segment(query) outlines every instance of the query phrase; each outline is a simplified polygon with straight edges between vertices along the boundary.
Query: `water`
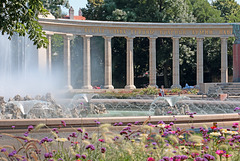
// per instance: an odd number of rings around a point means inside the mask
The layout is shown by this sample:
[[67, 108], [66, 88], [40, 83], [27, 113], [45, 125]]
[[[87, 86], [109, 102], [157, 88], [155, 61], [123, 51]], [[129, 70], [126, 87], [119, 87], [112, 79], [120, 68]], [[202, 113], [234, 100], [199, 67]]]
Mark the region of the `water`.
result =
[[41, 94], [54, 91], [59, 78], [53, 79], [49, 76], [45, 70], [40, 69], [39, 64], [39, 59], [43, 55], [39, 55], [37, 49], [30, 40], [26, 37], [20, 37], [16, 35], [13, 35], [12, 40], [8, 40], [8, 35], [0, 35], [0, 71], [1, 75], [0, 80], [0, 96], [4, 96], [7, 99], [12, 96], [17, 94], [26, 95], [32, 94], [34, 95]]
[[[6, 119], [5, 116], [8, 116], [8, 118], [24, 118], [24, 114], [26, 118], [70, 118], [93, 117], [118, 117], [141, 116], [149, 116], [176, 115], [184, 115], [188, 112], [195, 112], [198, 114], [215, 114], [234, 113], [234, 108], [240, 106], [240, 98], [237, 97], [233, 98], [229, 97], [226, 101], [221, 101], [218, 99], [196, 97], [198, 98], [191, 98], [183, 96], [172, 96], [161, 97], [152, 98], [154, 97], [139, 96], [134, 98], [124, 99], [110, 98], [105, 98], [99, 94], [77, 94], [71, 99], [59, 100], [55, 101], [46, 99], [36, 101], [14, 101], [15, 105], [17, 105], [18, 110], [14, 110], [21, 114], [13, 114], [9, 112], [4, 114], [0, 118]], [[7, 103], [7, 105], [13, 103], [13, 101]], [[171, 113], [169, 114], [169, 110]]]

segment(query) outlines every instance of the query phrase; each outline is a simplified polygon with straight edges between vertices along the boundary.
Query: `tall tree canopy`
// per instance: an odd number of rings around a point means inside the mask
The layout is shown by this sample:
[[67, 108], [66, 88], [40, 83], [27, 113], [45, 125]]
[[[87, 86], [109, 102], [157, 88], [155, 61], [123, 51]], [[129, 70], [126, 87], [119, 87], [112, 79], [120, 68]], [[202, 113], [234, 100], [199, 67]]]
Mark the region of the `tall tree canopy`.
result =
[[18, 32], [19, 36], [23, 36], [28, 35], [28, 36], [34, 43], [39, 48], [43, 46], [43, 47], [47, 47], [47, 40], [45, 36], [45, 34], [42, 30], [42, 28], [38, 22], [38, 16], [40, 15], [47, 16], [50, 10], [55, 16], [58, 16], [59, 10], [61, 5], [62, 5], [66, 6], [68, 1], [64, 0], [57, 1], [53, 0], [1, 0], [0, 9], [0, 29], [3, 35], [4, 34], [8, 34], [10, 39], [14, 33], [14, 32]]

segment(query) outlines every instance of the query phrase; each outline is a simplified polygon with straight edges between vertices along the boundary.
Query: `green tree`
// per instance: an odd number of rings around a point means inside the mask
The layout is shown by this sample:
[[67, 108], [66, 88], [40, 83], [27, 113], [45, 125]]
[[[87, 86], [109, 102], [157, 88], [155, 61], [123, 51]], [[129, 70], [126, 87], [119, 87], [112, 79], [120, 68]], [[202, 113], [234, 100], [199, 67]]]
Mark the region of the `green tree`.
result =
[[231, 22], [240, 22], [240, 6], [237, 2], [236, 0], [216, 0], [212, 2], [212, 4], [214, 7], [215, 8], [221, 12], [221, 17], [223, 17], [225, 21], [226, 22], [230, 23]]
[[68, 7], [68, 1], [66, 0], [54, 1], [56, 0], [5, 0], [1, 0], [0, 9], [0, 29], [2, 33], [2, 34], [6, 34], [9, 35], [10, 40], [14, 33], [18, 33], [19, 36], [24, 36], [28, 35], [29, 39], [33, 41], [34, 45], [37, 45], [37, 48], [43, 47], [47, 47], [47, 42], [46, 36], [42, 29], [42, 27], [38, 22], [38, 16], [41, 15], [46, 16], [49, 14], [49, 10], [54, 16], [58, 17], [61, 12], [60, 13], [61, 9], [60, 6], [64, 5], [64, 6]]
[[58, 1], [54, 0], [41, 0], [44, 6], [44, 8], [45, 8], [53, 15], [57, 18], [60, 18], [62, 14], [62, 11], [61, 7], [65, 7], [67, 8], [71, 7], [69, 5], [69, 1], [67, 0], [56, 0]]
[[41, 46], [47, 47], [47, 40], [45, 36], [45, 34], [42, 30], [42, 26], [38, 23], [38, 16], [41, 14], [45, 16], [47, 16], [48, 12], [43, 6], [42, 2], [39, 0], [1, 0], [0, 9], [0, 29], [2, 32], [2, 34], [9, 34], [9, 38], [10, 40], [15, 31], [16, 32], [21, 36], [25, 36], [27, 34], [30, 39], [33, 40], [35, 46], [36, 44], [39, 49]]
[[192, 6], [191, 6], [193, 14], [196, 19], [196, 22], [201, 23], [217, 23], [224, 22], [224, 18], [222, 17], [221, 16], [221, 11], [216, 9], [212, 6], [211, 5], [208, 1], [209, 0], [190, 0]]

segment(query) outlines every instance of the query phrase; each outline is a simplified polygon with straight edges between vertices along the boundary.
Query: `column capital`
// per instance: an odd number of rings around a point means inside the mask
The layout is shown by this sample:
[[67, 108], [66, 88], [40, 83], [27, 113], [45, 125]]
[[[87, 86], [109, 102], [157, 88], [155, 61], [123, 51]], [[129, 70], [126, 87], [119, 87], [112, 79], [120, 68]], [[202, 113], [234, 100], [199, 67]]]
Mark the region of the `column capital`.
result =
[[197, 42], [203, 42], [204, 38], [205, 37], [200, 36], [198, 37], [196, 37]]
[[171, 37], [173, 40], [177, 40], [181, 38], [180, 36], [175, 36]]
[[200, 36], [196, 37], [197, 41], [199, 38], [199, 40], [203, 39], [202, 40], [206, 37], [202, 36]]
[[111, 35], [105, 35], [101, 37], [105, 38], [113, 38], [115, 36]]
[[73, 34], [65, 34], [62, 36], [66, 39], [70, 39], [73, 38]]
[[54, 32], [46, 31], [45, 32], [47, 36], [53, 36], [54, 34]]
[[223, 37], [220, 37], [221, 41], [227, 41], [229, 37], [225, 36], [221, 36]]
[[151, 39], [157, 39], [158, 37], [159, 36], [152, 35], [148, 37], [149, 41]]
[[113, 35], [106, 35], [102, 36], [104, 39], [110, 39], [114, 37]]
[[81, 35], [81, 37], [86, 38], [90, 38], [94, 36], [92, 35]]
[[133, 35], [129, 35], [124, 38], [128, 39], [134, 39], [136, 37]]

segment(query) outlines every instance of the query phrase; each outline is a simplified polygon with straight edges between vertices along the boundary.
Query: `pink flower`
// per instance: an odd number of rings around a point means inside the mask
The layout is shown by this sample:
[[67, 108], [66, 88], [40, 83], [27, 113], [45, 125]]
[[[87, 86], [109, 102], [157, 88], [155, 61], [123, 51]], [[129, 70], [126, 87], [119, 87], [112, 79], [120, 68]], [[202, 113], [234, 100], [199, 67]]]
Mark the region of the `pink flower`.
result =
[[99, 141], [104, 143], [106, 141], [103, 139], [99, 139]]
[[231, 154], [223, 154], [224, 157], [228, 158], [232, 156]]
[[155, 161], [155, 159], [151, 157], [150, 157], [146, 160], [149, 161]]
[[233, 123], [234, 126], [240, 125], [237, 123]]
[[226, 151], [222, 150], [217, 150], [216, 153], [217, 154], [221, 156], [222, 155], [226, 153]]
[[167, 125], [163, 128], [169, 129], [167, 128], [171, 128], [171, 126], [170, 125]]

